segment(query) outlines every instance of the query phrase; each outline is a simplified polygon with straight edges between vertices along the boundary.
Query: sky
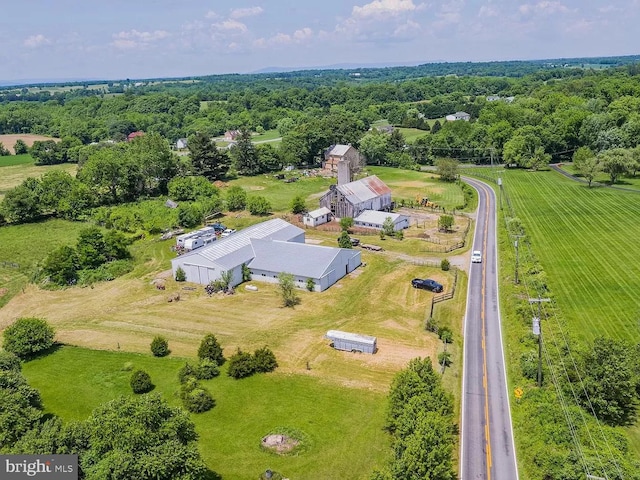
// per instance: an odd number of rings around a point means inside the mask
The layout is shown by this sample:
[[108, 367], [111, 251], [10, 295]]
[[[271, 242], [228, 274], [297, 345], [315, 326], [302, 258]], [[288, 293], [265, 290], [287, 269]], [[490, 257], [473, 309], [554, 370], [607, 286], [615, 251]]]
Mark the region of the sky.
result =
[[135, 79], [253, 72], [272, 67], [300, 69], [334, 65], [411, 64], [434, 62], [514, 60], [623, 55], [639, 54], [640, 40], [640, 0], [601, 1], [595, 0], [464, 0], [432, 1], [410, 0], [98, 0], [3, 0], [0, 9], [0, 81], [59, 79]]

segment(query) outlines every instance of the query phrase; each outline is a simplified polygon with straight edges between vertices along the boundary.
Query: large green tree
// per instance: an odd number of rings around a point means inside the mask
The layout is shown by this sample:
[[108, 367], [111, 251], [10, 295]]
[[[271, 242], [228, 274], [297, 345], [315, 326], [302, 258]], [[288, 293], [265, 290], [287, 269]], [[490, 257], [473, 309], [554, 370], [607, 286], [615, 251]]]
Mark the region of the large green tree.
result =
[[640, 383], [640, 375], [637, 370], [638, 362], [638, 351], [631, 345], [623, 341], [601, 337], [595, 339], [591, 349], [586, 351], [582, 358], [582, 388], [576, 389], [581, 402], [588, 411], [592, 410], [600, 420], [612, 425], [626, 425], [635, 420], [637, 404], [637, 390]]
[[38, 197], [40, 182], [34, 178], [27, 178], [23, 183], [12, 189], [7, 192], [0, 206], [3, 216], [9, 221], [15, 223], [24, 223], [33, 221], [39, 218], [42, 214], [42, 206]]
[[219, 150], [211, 136], [203, 132], [199, 132], [189, 138], [188, 146], [193, 173], [196, 175], [200, 175], [210, 180], [220, 180], [225, 177], [229, 169], [231, 161], [226, 151]]
[[258, 174], [261, 170], [260, 159], [255, 146], [251, 140], [251, 133], [249, 130], [243, 129], [238, 137], [237, 137], [235, 145], [231, 147], [230, 152], [233, 162], [233, 164], [238, 173], [249, 176]]
[[573, 164], [576, 169], [588, 183], [590, 188], [594, 179], [598, 173], [602, 171], [602, 165], [599, 158], [595, 155], [589, 147], [579, 147], [573, 155]]
[[55, 331], [44, 319], [36, 318], [19, 318], [5, 329], [3, 333], [3, 348], [21, 358], [28, 358], [45, 351], [52, 347], [54, 340]]
[[610, 150], [604, 150], [598, 154], [598, 158], [602, 166], [603, 171], [610, 175], [611, 184], [615, 184], [620, 176], [628, 172], [634, 162], [630, 150], [621, 148], [615, 148]]
[[207, 471], [197, 447], [197, 436], [194, 425], [187, 414], [181, 409], [169, 406], [159, 395], [150, 394], [137, 397], [121, 397], [102, 405], [95, 409], [82, 427], [84, 442], [83, 448], [79, 453], [80, 465], [87, 478], [133, 478], [141, 480], [194, 480], [204, 478]]

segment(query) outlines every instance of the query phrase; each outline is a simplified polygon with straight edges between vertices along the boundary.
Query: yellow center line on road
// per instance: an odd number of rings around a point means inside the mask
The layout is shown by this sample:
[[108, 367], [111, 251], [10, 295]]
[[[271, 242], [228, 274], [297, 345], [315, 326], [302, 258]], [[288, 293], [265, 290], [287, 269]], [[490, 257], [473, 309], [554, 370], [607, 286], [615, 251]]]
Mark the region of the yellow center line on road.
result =
[[487, 363], [486, 350], [486, 328], [485, 305], [486, 266], [486, 258], [488, 234], [489, 212], [489, 193], [485, 187], [480, 188], [486, 195], [486, 207], [485, 222], [483, 234], [482, 248], [484, 258], [481, 264], [482, 271], [481, 294], [481, 311], [482, 333], [483, 367], [483, 381], [485, 408], [485, 446], [486, 458], [487, 480], [491, 479], [492, 456], [491, 451], [490, 419], [489, 414], [488, 387]]

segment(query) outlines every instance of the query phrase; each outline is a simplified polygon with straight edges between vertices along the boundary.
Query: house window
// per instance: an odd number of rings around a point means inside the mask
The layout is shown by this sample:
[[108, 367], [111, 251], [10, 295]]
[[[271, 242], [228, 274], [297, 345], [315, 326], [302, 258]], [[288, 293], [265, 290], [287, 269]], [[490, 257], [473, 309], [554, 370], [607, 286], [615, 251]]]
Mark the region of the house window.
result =
[[260, 275], [264, 277], [267, 275], [263, 273]]

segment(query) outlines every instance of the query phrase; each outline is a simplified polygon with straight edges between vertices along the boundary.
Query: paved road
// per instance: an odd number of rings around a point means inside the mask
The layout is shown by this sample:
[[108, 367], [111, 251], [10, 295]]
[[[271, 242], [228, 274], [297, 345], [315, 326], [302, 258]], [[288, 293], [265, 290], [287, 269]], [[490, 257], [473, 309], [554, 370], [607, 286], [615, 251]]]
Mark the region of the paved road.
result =
[[483, 183], [469, 178], [463, 179], [479, 192], [479, 203], [473, 248], [483, 253], [482, 263], [472, 264], [470, 269], [467, 308], [465, 319], [461, 444], [461, 480], [483, 479], [488, 480], [518, 480], [509, 401], [506, 380], [498, 298], [498, 285], [496, 226], [496, 199], [493, 190]]

